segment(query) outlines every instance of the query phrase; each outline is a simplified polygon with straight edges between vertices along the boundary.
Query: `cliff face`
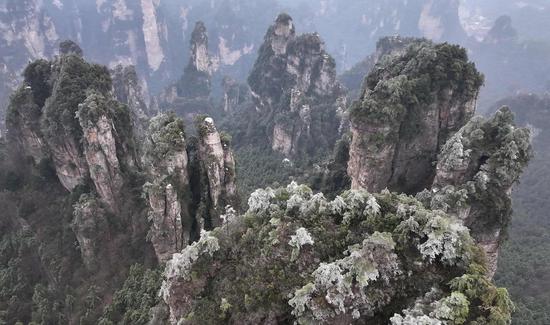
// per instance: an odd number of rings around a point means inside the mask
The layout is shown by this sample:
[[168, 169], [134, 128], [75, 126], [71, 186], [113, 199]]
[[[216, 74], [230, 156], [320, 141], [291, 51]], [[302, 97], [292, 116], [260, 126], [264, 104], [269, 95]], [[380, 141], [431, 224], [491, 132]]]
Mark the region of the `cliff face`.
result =
[[149, 182], [145, 187], [150, 208], [149, 217], [153, 223], [150, 232], [150, 237], [156, 252], [159, 261], [164, 262], [170, 258], [173, 253], [179, 251], [189, 243], [192, 233], [193, 219], [189, 211], [190, 206], [188, 164], [188, 159], [183, 122], [172, 115], [159, 115], [151, 121], [147, 134], [145, 148], [144, 164], [149, 176]]
[[220, 217], [225, 211], [227, 206], [237, 207], [237, 194], [235, 180], [235, 163], [228, 139], [220, 137], [211, 117], [204, 117], [198, 122], [199, 139], [192, 139], [191, 143], [197, 141], [199, 145], [189, 144], [186, 140], [182, 120], [172, 115], [159, 115], [152, 120], [146, 138], [144, 162], [148, 177], [148, 182], [144, 187], [149, 203], [149, 214], [152, 224], [149, 234], [159, 260], [164, 263], [171, 258], [172, 254], [178, 252], [196, 239], [201, 231], [221, 225]]
[[399, 192], [414, 193], [428, 187], [435, 174], [435, 168], [432, 163], [436, 161], [438, 152], [447, 139], [471, 118], [475, 110], [475, 101], [483, 79], [472, 63], [467, 61], [465, 50], [458, 47], [445, 44], [436, 45], [426, 42], [411, 45], [402, 53], [386, 57], [367, 77], [363, 94], [359, 100], [354, 103], [351, 113], [351, 125], [352, 139], [348, 172], [352, 179], [352, 188], [365, 188], [375, 192], [386, 188]]
[[264, 39], [264, 43], [259, 51], [259, 56], [248, 79], [258, 116], [253, 123], [258, 123], [257, 119], [261, 120], [261, 126], [265, 127], [272, 149], [288, 156], [301, 152], [315, 151], [311, 144], [312, 138], [330, 146], [338, 133], [339, 120], [336, 112], [345, 108], [345, 93], [336, 79], [335, 62], [324, 49], [324, 45], [318, 34], [307, 34], [296, 36], [294, 24], [292, 18], [285, 14], [281, 14], [269, 29]]
[[[103, 214], [95, 211], [104, 209], [111, 213], [120, 213], [121, 198], [125, 181], [124, 172], [131, 168], [138, 166], [130, 114], [128, 108], [110, 97], [111, 81], [108, 70], [103, 67], [86, 63], [81, 56], [82, 50], [72, 42], [63, 42], [60, 51], [61, 55], [51, 62], [40, 60], [29, 65], [24, 72], [25, 82], [15, 94], [14, 99], [11, 103], [7, 121], [10, 131], [10, 139], [24, 155], [32, 157], [34, 166], [52, 163], [55, 174], [64, 188], [70, 192], [80, 191], [90, 184], [103, 206], [92, 211], [89, 204], [83, 204], [80, 215], [75, 214], [74, 229], [82, 251], [82, 257], [86, 265], [90, 266], [96, 262], [90, 242], [91, 228], [96, 227], [93, 218], [104, 218]], [[96, 223], [104, 226], [105, 222], [98, 219]]]
[[489, 277], [495, 273], [501, 234], [505, 232], [511, 215], [511, 188], [518, 180], [530, 157], [530, 142], [527, 130], [514, 128], [513, 117], [508, 109], [502, 109], [489, 121], [471, 117], [475, 109], [475, 101], [482, 79], [472, 64], [468, 62], [464, 50], [453, 46], [416, 42], [401, 51], [383, 59], [366, 78], [363, 96], [354, 105], [351, 112], [352, 138], [349, 152], [348, 173], [352, 180], [352, 188], [365, 188], [375, 192], [387, 188], [393, 191], [414, 194], [425, 190], [417, 196], [433, 209], [439, 209], [456, 216], [469, 228], [474, 239], [485, 250]]
[[200, 118], [198, 122], [199, 137], [198, 156], [200, 160], [202, 172], [204, 173], [208, 182], [206, 189], [208, 206], [211, 211], [209, 223], [211, 227], [216, 227], [221, 225], [220, 215], [228, 205], [237, 208], [237, 190], [235, 180], [235, 162], [233, 154], [230, 148], [230, 140], [227, 135], [220, 135], [215, 126], [212, 117]]
[[478, 242], [485, 252], [491, 278], [496, 270], [499, 247], [511, 219], [512, 214], [511, 191], [513, 185], [517, 182], [531, 157], [530, 133], [527, 129], [515, 127], [513, 114], [507, 107], [503, 107], [490, 119], [475, 118], [470, 121], [445, 144], [439, 156], [436, 175], [431, 190], [422, 192], [417, 196], [434, 209], [440, 209], [456, 216], [468, 227], [473, 238]]

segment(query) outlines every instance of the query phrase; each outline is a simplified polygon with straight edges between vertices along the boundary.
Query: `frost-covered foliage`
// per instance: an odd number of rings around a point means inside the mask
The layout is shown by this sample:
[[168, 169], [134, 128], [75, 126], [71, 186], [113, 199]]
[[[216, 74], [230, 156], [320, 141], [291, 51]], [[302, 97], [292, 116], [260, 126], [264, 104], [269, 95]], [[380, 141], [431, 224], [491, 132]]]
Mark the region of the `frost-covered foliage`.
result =
[[[430, 208], [437, 209], [456, 216], [470, 229], [474, 238], [498, 247], [498, 243], [508, 224], [512, 213], [511, 199], [508, 194], [532, 156], [529, 129], [515, 127], [513, 113], [506, 107], [502, 107], [490, 120], [479, 117], [471, 120], [444, 145], [439, 157], [435, 179], [431, 190], [427, 190], [418, 194], [417, 198]], [[492, 251], [489, 257], [493, 273], [496, 266], [496, 250]]]
[[[439, 294], [426, 304], [433, 305], [424, 315], [394, 316], [394, 323], [410, 324], [404, 319], [417, 317], [445, 321], [488, 317], [487, 309], [496, 308], [494, 299], [478, 300], [475, 295], [497, 290], [488, 279], [475, 294], [447, 285], [461, 276], [483, 277], [483, 257], [460, 221], [448, 216], [444, 212], [427, 210], [414, 198], [387, 192], [372, 194], [362, 190], [345, 192], [331, 201], [302, 185], [292, 183], [285, 188], [258, 190], [249, 198], [250, 208], [244, 215], [236, 216], [173, 258], [168, 264], [163, 291], [163, 299], [170, 309], [172, 323], [192, 324], [200, 321], [212, 324], [273, 322], [294, 320], [302, 324], [323, 324], [379, 321], [390, 322], [389, 317], [396, 311], [411, 308], [409, 302], [424, 297], [431, 287], [438, 286]], [[505, 317], [509, 317], [510, 309], [498, 309]]]
[[467, 263], [471, 256], [470, 247], [473, 244], [469, 236], [469, 230], [457, 221], [441, 215], [438, 211], [433, 212], [425, 210], [423, 211], [415, 211], [415, 215], [404, 221], [398, 227], [398, 231], [402, 232], [402, 234], [418, 236], [417, 247], [423, 257], [431, 263], [437, 258], [446, 264], [453, 265], [459, 263], [463, 264]]
[[150, 163], [153, 163], [157, 160], [161, 160], [166, 158], [166, 156], [174, 152], [178, 152], [185, 151], [186, 147], [185, 140], [185, 133], [183, 121], [172, 113], [167, 114], [161, 114], [151, 119], [144, 148], [146, 161], [150, 159]]
[[395, 244], [389, 233], [376, 233], [363, 241], [362, 246], [356, 245], [348, 249], [350, 255], [331, 263], [322, 263], [312, 274], [314, 281], [297, 290], [293, 298], [289, 300], [289, 304], [294, 308], [292, 313], [300, 323], [312, 323], [327, 322], [344, 314], [349, 314], [351, 318], [356, 319], [362, 314], [370, 314], [382, 302], [369, 299], [369, 295], [375, 293], [379, 288], [370, 289], [369, 284], [378, 281], [386, 285], [394, 278], [401, 273], [398, 262], [398, 257], [393, 251]]
[[305, 245], [312, 245], [314, 244], [314, 240], [309, 232], [305, 228], [301, 227], [296, 230], [296, 234], [291, 236], [291, 238], [288, 244], [293, 247], [292, 256], [292, 260], [296, 259], [300, 252], [301, 247]]
[[210, 232], [203, 231], [201, 234], [200, 240], [186, 247], [181, 253], [177, 253], [173, 255], [173, 258], [167, 265], [165, 273], [167, 278], [180, 277], [186, 279], [190, 276], [189, 271], [192, 267], [194, 262], [199, 258], [201, 254], [209, 254], [211, 257], [219, 248], [218, 238], [212, 236]]

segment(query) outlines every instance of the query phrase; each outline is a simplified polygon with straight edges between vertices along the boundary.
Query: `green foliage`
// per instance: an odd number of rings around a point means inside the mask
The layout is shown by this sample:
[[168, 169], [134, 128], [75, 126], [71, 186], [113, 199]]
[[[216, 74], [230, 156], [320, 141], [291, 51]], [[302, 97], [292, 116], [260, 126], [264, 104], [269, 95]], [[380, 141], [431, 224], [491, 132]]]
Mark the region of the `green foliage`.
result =
[[364, 85], [365, 89], [361, 99], [354, 104], [351, 111], [351, 119], [358, 122], [373, 119], [379, 123], [393, 123], [402, 119], [406, 114], [408, 121], [408, 127], [404, 130], [406, 134], [415, 134], [415, 127], [422, 127], [420, 120], [415, 119], [418, 115], [418, 111], [430, 105], [437, 96], [448, 96], [447, 92], [454, 98], [458, 98], [462, 100], [475, 98], [483, 81], [483, 76], [478, 73], [474, 64], [468, 61], [466, 50], [458, 46], [445, 43], [441, 44], [436, 44], [427, 41], [413, 43], [406, 48], [404, 54], [384, 56], [367, 77]]
[[[186, 147], [185, 140], [185, 132], [183, 120], [177, 117], [172, 113], [167, 114], [162, 114], [155, 117], [151, 120], [148, 131], [148, 137], [144, 147], [146, 157], [150, 157], [159, 160], [163, 159], [172, 152], [185, 151]], [[153, 161], [150, 163], [155, 163], [158, 161]]]
[[[474, 266], [483, 262], [465, 227], [440, 211], [426, 210], [415, 198], [390, 193], [370, 194], [365, 191], [347, 191], [330, 202], [321, 194], [315, 194], [307, 187], [292, 183], [287, 188], [257, 190], [250, 196], [247, 213], [234, 218], [208, 234], [208, 242], [215, 242], [215, 249], [204, 251], [190, 246], [170, 261], [162, 291], [167, 303], [177, 303], [179, 308], [186, 311], [181, 317], [190, 322], [198, 321], [210, 323], [239, 322], [265, 317], [266, 313], [275, 313], [274, 317], [287, 319], [292, 314], [302, 323], [328, 323], [341, 317], [348, 320], [359, 318], [363, 321], [387, 320], [393, 313], [407, 307], [407, 299], [424, 295], [436, 282], [442, 284], [442, 294], [433, 317], [461, 324], [468, 320], [487, 321], [498, 316], [505, 320], [509, 319], [511, 306], [505, 292], [497, 288], [481, 274], [484, 268]], [[482, 290], [469, 290], [464, 286], [456, 284], [462, 276], [485, 278]], [[232, 306], [217, 313], [210, 312], [220, 308], [220, 301], [225, 301], [224, 306]], [[169, 293], [178, 290], [177, 302]]]
[[108, 69], [104, 66], [86, 63], [82, 58], [75, 55], [66, 55], [59, 58], [54, 64], [53, 68], [58, 75], [53, 86], [53, 92], [46, 104], [44, 112], [43, 130], [45, 135], [52, 139], [56, 139], [70, 134], [75, 140], [80, 140], [82, 135], [81, 129], [75, 116], [80, 104], [86, 99], [88, 92], [94, 90], [101, 94], [106, 95], [111, 89], [111, 79]]
[[124, 325], [143, 325], [148, 324], [151, 314], [150, 309], [159, 303], [158, 292], [161, 284], [162, 272], [159, 270], [146, 269], [144, 266], [136, 264], [130, 268], [129, 274], [121, 288], [115, 292], [112, 302], [104, 309], [103, 315], [99, 320], [99, 325], [109, 325], [113, 324]]
[[26, 84], [30, 87], [34, 97], [34, 101], [40, 108], [44, 106], [46, 100], [51, 94], [51, 63], [45, 60], [38, 60], [29, 64], [25, 69], [23, 73], [24, 78]]

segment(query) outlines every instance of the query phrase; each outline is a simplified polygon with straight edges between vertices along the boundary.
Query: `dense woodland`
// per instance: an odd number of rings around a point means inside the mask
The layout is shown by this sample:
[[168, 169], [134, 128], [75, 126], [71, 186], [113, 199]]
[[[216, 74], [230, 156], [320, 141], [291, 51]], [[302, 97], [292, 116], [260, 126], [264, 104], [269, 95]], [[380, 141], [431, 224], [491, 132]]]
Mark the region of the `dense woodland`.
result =
[[[223, 18], [210, 33], [208, 24], [197, 22], [187, 37], [189, 49], [176, 74], [165, 65], [174, 60], [174, 49], [157, 73], [149, 73], [142, 57], [138, 68], [95, 64], [74, 41], [60, 42], [58, 50], [30, 62], [21, 72], [21, 81], [10, 95], [5, 115], [6, 130], [0, 140], [0, 325], [114, 324], [361, 324], [550, 324], [550, 195], [548, 161], [550, 157], [550, 94], [544, 93], [550, 61], [547, 40], [533, 41], [525, 17], [518, 13], [519, 31], [510, 16], [500, 16], [481, 41], [467, 35], [452, 18], [438, 40], [394, 36], [368, 40], [369, 47], [354, 43], [351, 49], [366, 48], [363, 60], [347, 71], [338, 65], [359, 54], [335, 53], [335, 32], [321, 26], [331, 44], [325, 44], [322, 34], [309, 33], [326, 13], [314, 13], [305, 2], [296, 21], [282, 13], [268, 27], [262, 42], [258, 29], [236, 36], [244, 62], [230, 66], [215, 47], [226, 41], [224, 29], [246, 18], [213, 1], [214, 15], [202, 4], [193, 9], [211, 21]], [[381, 23], [420, 27], [412, 17], [397, 21], [386, 20], [392, 5], [378, 7]], [[429, 10], [440, 18], [455, 17], [440, 4]], [[351, 17], [355, 3], [344, 9], [331, 2], [327, 12], [344, 12]], [[28, 5], [10, 3], [6, 8], [23, 16]], [[245, 35], [257, 42], [245, 56]], [[411, 4], [405, 11], [423, 12], [421, 4]], [[258, 4], [243, 3], [243, 8], [259, 11]], [[148, 93], [146, 80], [154, 83], [155, 95]], [[161, 18], [173, 23], [179, 19], [167, 14]], [[369, 37], [380, 37], [376, 28]]]

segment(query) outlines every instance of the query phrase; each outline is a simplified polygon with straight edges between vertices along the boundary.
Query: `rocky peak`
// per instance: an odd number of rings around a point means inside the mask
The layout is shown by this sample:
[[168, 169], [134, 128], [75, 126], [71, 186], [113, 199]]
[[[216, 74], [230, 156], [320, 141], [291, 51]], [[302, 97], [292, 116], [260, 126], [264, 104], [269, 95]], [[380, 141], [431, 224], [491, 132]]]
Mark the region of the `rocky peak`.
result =
[[484, 41], [488, 43], [498, 43], [508, 41], [512, 41], [516, 40], [518, 36], [516, 30], [513, 26], [511, 17], [506, 15], [498, 17], [493, 26], [488, 33]]
[[287, 45], [288, 41], [292, 39], [295, 35], [295, 29], [293, 21], [290, 15], [285, 13], [281, 13], [276, 19], [275, 24], [270, 27], [267, 33], [265, 38], [265, 42], [269, 42], [271, 46], [272, 51], [277, 55], [283, 55], [286, 53]]
[[199, 145], [198, 149], [202, 170], [205, 174], [208, 182], [207, 190], [210, 213], [212, 228], [221, 225], [220, 215], [228, 205], [237, 208], [237, 190], [235, 181], [235, 161], [230, 145], [231, 140], [228, 134], [220, 134], [215, 126], [214, 121], [211, 117], [199, 117], [197, 121], [197, 126], [199, 133]]
[[127, 107], [111, 98], [111, 79], [108, 71], [105, 67], [86, 63], [71, 42], [64, 42], [60, 51], [61, 55], [51, 62], [39, 60], [26, 67], [25, 83], [17, 92], [11, 106], [9, 123], [13, 139], [20, 143], [28, 155], [32, 156], [36, 165], [44, 158], [51, 158], [61, 184], [70, 191], [87, 182], [88, 177], [93, 182], [99, 196], [112, 211], [116, 211], [116, 197], [122, 186], [122, 170], [127, 166], [133, 167], [137, 164], [131, 121]]
[[70, 40], [66, 40], [62, 42], [61, 42], [59, 46], [59, 51], [60, 55], [64, 55], [73, 54], [81, 57], [83, 56], [83, 52], [79, 45], [74, 42]]
[[164, 262], [170, 258], [173, 253], [179, 251], [189, 243], [192, 233], [193, 220], [188, 209], [191, 205], [189, 193], [188, 157], [183, 122], [172, 114], [160, 115], [152, 119], [146, 137], [144, 152], [144, 164], [147, 171], [149, 181], [144, 188], [149, 204], [149, 216], [151, 221], [150, 238], [159, 261]]
[[190, 42], [190, 57], [189, 62], [185, 68], [184, 73], [177, 86], [177, 92], [179, 96], [189, 98], [206, 98], [210, 95], [211, 89], [211, 73], [217, 69], [217, 63], [210, 55], [208, 51], [208, 40], [206, 27], [203, 22], [199, 21], [195, 25]]
[[421, 193], [417, 196], [433, 209], [439, 209], [456, 216], [470, 229], [470, 233], [483, 249], [487, 258], [488, 273], [491, 277], [496, 270], [499, 247], [512, 215], [512, 205], [510, 196], [513, 185], [518, 181], [532, 154], [529, 129], [515, 127], [513, 114], [508, 107], [502, 107], [490, 120], [478, 117], [472, 119], [444, 145], [441, 151], [436, 169], [436, 175], [430, 190]]
[[[248, 79], [256, 109], [259, 113], [259, 119], [266, 128], [270, 137], [271, 147], [287, 156], [303, 152], [311, 152], [320, 147], [313, 148], [310, 143], [313, 138], [331, 147], [338, 132], [339, 120], [336, 113], [345, 106], [345, 95], [343, 89], [336, 79], [335, 62], [324, 49], [324, 45], [318, 34], [307, 34], [296, 36], [292, 19], [287, 14], [281, 14], [267, 32], [259, 52], [259, 56]], [[323, 125], [312, 125], [312, 121], [320, 119], [321, 114], [329, 118], [323, 119]]]
[[191, 37], [191, 61], [193, 65], [196, 69], [198, 71], [210, 73], [211, 66], [211, 62], [208, 51], [208, 41], [207, 30], [205, 25], [202, 21], [198, 21], [196, 24]]
[[220, 217], [228, 207], [237, 208], [237, 194], [235, 180], [235, 164], [228, 137], [218, 132], [211, 117], [199, 117], [197, 123], [199, 138], [186, 140], [183, 121], [172, 114], [163, 114], [152, 119], [146, 136], [144, 162], [147, 173], [148, 181], [144, 188], [148, 200], [151, 225], [149, 235], [159, 261], [166, 262], [171, 256], [198, 238], [200, 231], [208, 230], [221, 225]]
[[354, 103], [351, 113], [351, 123], [352, 139], [348, 169], [348, 173], [352, 179], [352, 188], [365, 188], [371, 191], [380, 191], [385, 188], [398, 192], [415, 193], [429, 187], [435, 174], [433, 162], [437, 160], [437, 154], [448, 138], [460, 129], [474, 114], [477, 95], [484, 78], [475, 69], [474, 64], [468, 61], [465, 50], [456, 46], [445, 44], [433, 44], [428, 41], [407, 46], [406, 50], [391, 56], [387, 56], [374, 68], [365, 81], [363, 94], [359, 100]]

